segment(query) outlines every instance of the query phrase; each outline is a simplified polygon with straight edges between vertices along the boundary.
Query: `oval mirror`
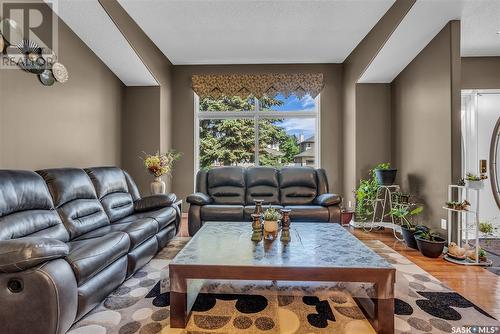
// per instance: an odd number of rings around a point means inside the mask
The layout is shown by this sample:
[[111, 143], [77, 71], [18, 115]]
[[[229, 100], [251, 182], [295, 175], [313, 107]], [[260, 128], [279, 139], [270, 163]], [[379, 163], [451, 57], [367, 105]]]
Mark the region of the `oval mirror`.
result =
[[497, 204], [500, 209], [500, 116], [496, 123], [495, 127], [493, 131], [490, 150], [490, 166], [491, 184], [494, 197]]
[[16, 46], [23, 41], [23, 30], [21, 26], [15, 21], [11, 19], [7, 18], [6, 18], [1, 21], [0, 22], [0, 29], [2, 34], [4, 38], [10, 45], [14, 45]]

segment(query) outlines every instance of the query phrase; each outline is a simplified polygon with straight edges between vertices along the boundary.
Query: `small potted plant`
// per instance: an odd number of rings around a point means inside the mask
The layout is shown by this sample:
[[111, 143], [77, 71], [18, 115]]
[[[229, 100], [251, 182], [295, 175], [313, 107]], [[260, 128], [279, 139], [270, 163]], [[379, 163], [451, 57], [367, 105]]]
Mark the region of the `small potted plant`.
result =
[[446, 242], [444, 238], [440, 237], [438, 234], [432, 233], [430, 229], [426, 227], [418, 230], [414, 233], [417, 244], [419, 250], [424, 256], [432, 258], [436, 258], [440, 256], [443, 252], [444, 247]]
[[[479, 248], [478, 252], [479, 262], [486, 262], [487, 260], [487, 256], [486, 252], [483, 248]], [[476, 258], [475, 249], [472, 249], [467, 252], [467, 258], [470, 260], [475, 262], [476, 260]]]
[[466, 175], [466, 179], [467, 187], [471, 188], [472, 189], [482, 189], [484, 186], [483, 180], [487, 179], [487, 176], [484, 174], [480, 174], [479, 176], [471, 173], [467, 173]]
[[162, 154], [156, 151], [156, 154], [152, 155], [144, 153], [145, 157], [143, 158], [144, 164], [148, 172], [155, 177], [153, 182], [151, 183], [150, 188], [151, 194], [161, 194], [165, 193], [166, 187], [166, 183], [160, 178], [164, 175], [170, 176], [172, 171], [174, 162], [180, 158], [181, 154], [175, 151], [171, 150], [166, 153]]
[[275, 240], [277, 238], [279, 227], [279, 222], [282, 217], [281, 213], [276, 209], [272, 207], [269, 207], [269, 208], [265, 210], [263, 215], [264, 223], [264, 238], [267, 239]]
[[377, 180], [378, 184], [386, 186], [390, 186], [390, 185], [394, 184], [397, 173], [397, 169], [391, 168], [391, 167], [390, 163], [382, 163], [378, 165], [377, 165], [374, 170]]
[[401, 205], [392, 209], [388, 214], [400, 221], [402, 232], [403, 238], [407, 246], [414, 249], [418, 249], [414, 234], [416, 230], [416, 226], [412, 222], [412, 217], [420, 214], [423, 210], [423, 206], [417, 206], [410, 210], [410, 206]]

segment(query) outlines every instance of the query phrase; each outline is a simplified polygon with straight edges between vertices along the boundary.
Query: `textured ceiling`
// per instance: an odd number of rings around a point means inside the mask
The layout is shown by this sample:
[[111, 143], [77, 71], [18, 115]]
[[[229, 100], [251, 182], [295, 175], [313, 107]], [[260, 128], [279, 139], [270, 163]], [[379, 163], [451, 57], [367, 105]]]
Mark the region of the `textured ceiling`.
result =
[[203, 0], [119, 0], [119, 2], [173, 64], [249, 64], [272, 63], [305, 63], [342, 62], [391, 6], [395, 0], [361, 0], [259, 1], [243, 0], [239, 1]]

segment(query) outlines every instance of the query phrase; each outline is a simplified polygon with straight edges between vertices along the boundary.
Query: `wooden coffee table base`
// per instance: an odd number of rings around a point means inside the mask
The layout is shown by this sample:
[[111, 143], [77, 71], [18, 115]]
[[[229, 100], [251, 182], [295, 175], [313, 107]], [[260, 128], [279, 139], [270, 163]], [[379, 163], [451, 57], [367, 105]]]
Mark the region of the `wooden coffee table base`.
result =
[[171, 290], [170, 295], [170, 327], [175, 328], [185, 328], [189, 318], [190, 310], [188, 310], [187, 279], [253, 280], [310, 281], [353, 282], [361, 282], [374, 283], [377, 298], [372, 299], [362, 298], [354, 298], [376, 331], [381, 334], [394, 334], [394, 293], [395, 269], [351, 268], [311, 268], [250, 266], [187, 265], [169, 264]]

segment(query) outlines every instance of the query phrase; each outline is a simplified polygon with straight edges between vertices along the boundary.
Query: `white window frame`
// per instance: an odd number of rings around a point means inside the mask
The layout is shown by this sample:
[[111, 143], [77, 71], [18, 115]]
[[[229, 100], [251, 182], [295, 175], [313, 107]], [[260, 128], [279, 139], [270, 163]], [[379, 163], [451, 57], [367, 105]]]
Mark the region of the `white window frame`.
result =
[[[313, 111], [300, 110], [290, 111], [268, 111], [262, 112], [260, 109], [260, 101], [255, 97], [255, 109], [250, 111], [199, 111], [199, 98], [197, 94], [194, 94], [194, 143], [195, 147], [194, 152], [194, 176], [199, 171], [200, 165], [199, 153], [200, 135], [200, 121], [210, 119], [253, 119], [255, 126], [255, 147], [258, 147], [259, 133], [258, 120], [260, 119], [315, 118], [315, 150], [316, 154], [315, 159], [315, 168], [320, 168], [321, 164], [320, 153], [321, 142], [320, 123], [320, 93], [315, 99], [315, 107]], [[255, 166], [259, 166], [259, 153], [257, 149], [254, 158]]]

